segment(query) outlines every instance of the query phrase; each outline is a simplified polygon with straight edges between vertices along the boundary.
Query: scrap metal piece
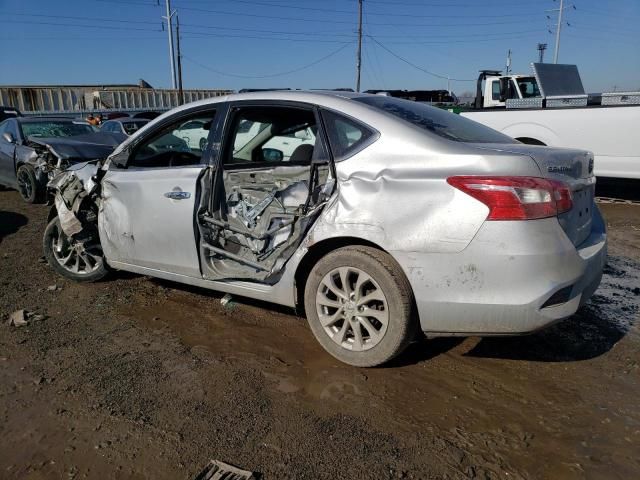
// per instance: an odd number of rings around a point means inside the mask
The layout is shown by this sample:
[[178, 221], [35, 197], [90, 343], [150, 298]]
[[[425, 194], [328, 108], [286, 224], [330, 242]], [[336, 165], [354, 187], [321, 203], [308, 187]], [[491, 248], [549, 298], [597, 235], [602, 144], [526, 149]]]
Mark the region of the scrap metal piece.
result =
[[196, 476], [194, 480], [259, 480], [260, 476], [256, 473], [244, 470], [238, 468], [220, 461], [212, 460], [199, 475]]
[[20, 327], [28, 325], [27, 314], [26, 310], [22, 309], [14, 312], [10, 315], [9, 324], [11, 326]]

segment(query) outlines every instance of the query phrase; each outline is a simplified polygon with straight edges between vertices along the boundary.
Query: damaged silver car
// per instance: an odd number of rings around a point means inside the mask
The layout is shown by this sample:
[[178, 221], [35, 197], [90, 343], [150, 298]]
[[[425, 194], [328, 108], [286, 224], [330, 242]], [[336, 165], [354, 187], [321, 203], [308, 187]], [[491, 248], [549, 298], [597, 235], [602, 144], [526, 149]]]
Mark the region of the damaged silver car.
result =
[[96, 132], [88, 123], [63, 117], [19, 117], [7, 119], [0, 124], [0, 184], [12, 188], [16, 188], [24, 200], [30, 203], [45, 201], [46, 185], [54, 176], [75, 163], [90, 161], [104, 160], [128, 136], [120, 134]]
[[[99, 280], [111, 269], [124, 270], [304, 309], [312, 332], [323, 347], [341, 361], [358, 366], [377, 366], [401, 353], [419, 330], [430, 336], [461, 335], [514, 335], [532, 332], [572, 315], [597, 289], [606, 259], [606, 231], [594, 199], [593, 157], [589, 152], [525, 145], [474, 122], [422, 104], [387, 97], [336, 92], [281, 91], [240, 94], [193, 103], [168, 112], [135, 133], [101, 165], [79, 166], [52, 179], [55, 202], [43, 240], [47, 260], [58, 273], [79, 281]], [[208, 133], [205, 149], [193, 148], [181, 140], [180, 128], [196, 121]], [[277, 146], [297, 144], [287, 155]]]

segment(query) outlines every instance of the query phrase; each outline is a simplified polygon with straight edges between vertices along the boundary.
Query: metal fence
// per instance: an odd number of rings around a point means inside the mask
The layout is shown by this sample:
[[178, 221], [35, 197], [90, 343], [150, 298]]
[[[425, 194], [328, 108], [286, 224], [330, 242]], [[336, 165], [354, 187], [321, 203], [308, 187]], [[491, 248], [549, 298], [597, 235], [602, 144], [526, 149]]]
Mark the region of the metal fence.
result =
[[0, 105], [16, 108], [24, 114], [47, 114], [56, 113], [61, 114], [82, 113], [96, 111], [106, 112], [111, 111], [141, 111], [146, 110], [159, 111], [171, 109], [181, 104], [203, 99], [225, 95], [232, 92], [228, 90], [211, 90], [199, 89], [183, 90], [183, 102], [180, 101], [178, 90], [166, 89], [138, 88], [138, 87], [98, 89], [94, 87], [21, 87], [0, 87]]

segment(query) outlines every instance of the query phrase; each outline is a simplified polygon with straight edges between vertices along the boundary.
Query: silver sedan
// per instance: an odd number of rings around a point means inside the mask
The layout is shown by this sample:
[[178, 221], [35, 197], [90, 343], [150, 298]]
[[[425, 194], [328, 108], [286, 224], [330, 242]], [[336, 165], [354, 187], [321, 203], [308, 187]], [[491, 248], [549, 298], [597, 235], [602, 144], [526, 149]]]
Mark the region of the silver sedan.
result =
[[[430, 336], [465, 335], [514, 335], [532, 332], [572, 315], [596, 291], [606, 259], [606, 231], [594, 199], [593, 156], [586, 151], [527, 146], [475, 122], [423, 104], [382, 96], [329, 92], [282, 91], [232, 95], [189, 104], [162, 115], [132, 135], [101, 165], [91, 164], [62, 174], [49, 183], [56, 200], [44, 238], [44, 251], [50, 265], [62, 275], [80, 281], [97, 281], [114, 268], [294, 307], [303, 307], [314, 336], [332, 356], [354, 366], [376, 366], [398, 356], [420, 330]], [[196, 121], [207, 133], [206, 148], [184, 148], [179, 128]], [[281, 151], [290, 144], [298, 145], [287, 156]]]

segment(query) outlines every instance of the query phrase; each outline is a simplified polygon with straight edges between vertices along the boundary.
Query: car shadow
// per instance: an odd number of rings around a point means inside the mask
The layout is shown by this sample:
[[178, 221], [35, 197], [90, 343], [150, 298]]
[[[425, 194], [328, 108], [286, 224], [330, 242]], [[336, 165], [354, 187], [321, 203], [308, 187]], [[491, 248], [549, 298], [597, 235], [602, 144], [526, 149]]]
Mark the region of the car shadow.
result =
[[624, 199], [625, 200], [640, 201], [640, 180], [598, 177], [596, 185], [596, 195], [600, 197], [607, 197]]
[[[265, 301], [255, 299], [238, 295], [232, 295], [230, 304], [234, 303], [268, 310], [275, 313], [280, 313], [301, 318], [300, 313], [293, 308]], [[195, 286], [157, 278], [149, 278], [154, 283], [163, 287], [204, 296], [215, 299], [222, 299], [226, 294], [220, 291], [208, 289], [203, 287]]]
[[453, 349], [465, 341], [466, 337], [449, 337], [427, 338], [422, 335], [418, 335], [415, 341], [412, 342], [403, 353], [380, 367], [381, 368], [398, 368], [426, 362], [438, 356], [446, 353]]
[[6, 236], [16, 233], [20, 228], [24, 226], [28, 223], [28, 219], [24, 215], [13, 212], [5, 211], [0, 211], [0, 244]]

